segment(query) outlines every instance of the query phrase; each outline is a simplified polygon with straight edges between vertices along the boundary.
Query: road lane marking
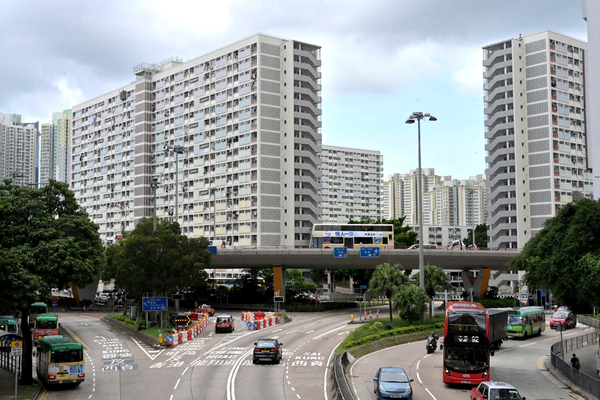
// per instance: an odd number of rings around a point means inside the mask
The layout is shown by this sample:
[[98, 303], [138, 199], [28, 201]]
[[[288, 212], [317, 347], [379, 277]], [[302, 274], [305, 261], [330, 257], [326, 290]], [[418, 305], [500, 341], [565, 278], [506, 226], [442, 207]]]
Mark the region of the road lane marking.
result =
[[314, 340], [319, 339], [324, 336], [328, 334], [336, 331], [345, 327], [347, 327], [347, 324], [345, 324], [343, 325], [338, 327], [330, 330], [314, 337], [312, 339]]
[[425, 388], [425, 389], [434, 400], [437, 400], [435, 396], [428, 390], [430, 389]]
[[235, 400], [235, 379], [238, 371], [244, 359], [248, 356], [254, 352], [253, 348], [242, 355], [234, 364], [232, 368], [228, 377], [227, 384], [226, 392], [227, 396], [227, 400]]
[[165, 349], [160, 350], [158, 353], [152, 356], [139, 344], [137, 340], [133, 340], [133, 341], [148, 357], [152, 360], [156, 359], [161, 353], [165, 351]]
[[311, 331], [304, 332], [307, 334], [314, 332], [314, 330], [309, 330]]
[[190, 367], [186, 367], [184, 371], [183, 371], [181, 375], [183, 376], [187, 371], [189, 368]]
[[278, 332], [284, 330], [281, 328], [279, 329], [277, 329], [272, 332]]
[[524, 347], [536, 344], [538, 342], [533, 342], [531, 343], [530, 343], [518, 346], [519, 347]]
[[298, 329], [292, 330], [287, 332], [286, 335], [289, 334], [290, 334], [299, 330], [299, 327]]
[[180, 382], [180, 379], [178, 379], [174, 388], [174, 390], [176, 390]]
[[[328, 400], [327, 385], [327, 379], [328, 373], [330, 366], [329, 366], [332, 356], [333, 358], [334, 353], [337, 348], [342, 343], [340, 343], [333, 349], [327, 361], [327, 362], [324, 375], [324, 400]], [[354, 386], [354, 380], [352, 380], [353, 388]], [[354, 388], [354, 389], [356, 393], [356, 388]], [[355, 364], [353, 363], [352, 367]]]
[[420, 384], [422, 385], [423, 382], [422, 381], [420, 377], [420, 375], [417, 371], [417, 378]]
[[417, 363], [416, 369], [417, 369], [418, 371], [419, 367], [421, 361], [420, 359]]

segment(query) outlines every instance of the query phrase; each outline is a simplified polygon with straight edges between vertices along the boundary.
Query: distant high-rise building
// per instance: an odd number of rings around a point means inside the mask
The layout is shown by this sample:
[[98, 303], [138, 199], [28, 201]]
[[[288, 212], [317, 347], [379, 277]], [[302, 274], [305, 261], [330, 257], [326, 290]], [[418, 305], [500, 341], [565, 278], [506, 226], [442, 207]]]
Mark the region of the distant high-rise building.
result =
[[330, 222], [347, 223], [350, 219], [359, 221], [370, 219], [374, 222], [383, 218], [381, 205], [382, 201], [382, 180], [383, 160], [380, 152], [376, 151], [323, 145], [321, 156], [321, 174], [322, 222]]
[[35, 169], [35, 127], [31, 124], [24, 126], [21, 122], [21, 115], [4, 113], [0, 113], [0, 180], [7, 179], [11, 179], [16, 185], [30, 185], [34, 183]]
[[130, 231], [142, 217], [152, 218], [154, 208], [159, 219], [177, 219], [184, 234], [194, 238], [201, 236], [239, 246], [308, 245], [313, 224], [321, 219], [320, 209], [321, 97], [320, 46], [258, 34], [186, 62], [176, 57], [153, 64], [142, 64], [134, 68], [135, 82], [73, 107], [71, 187], [78, 201], [100, 227], [99, 231], [104, 242], [112, 241], [123, 231]]
[[600, 170], [600, 72], [600, 32], [600, 2], [596, 0], [582, 0], [583, 17], [587, 22], [587, 28], [588, 50], [585, 55], [585, 71], [594, 71], [585, 75], [585, 122], [588, 145], [588, 158], [590, 166], [595, 173], [594, 180], [594, 197], [596, 200], [600, 199], [600, 176], [597, 175]]
[[61, 112], [55, 112], [52, 117], [52, 121], [57, 139], [56, 142], [56, 158], [55, 162], [56, 166], [56, 172], [55, 179], [61, 182], [70, 183], [71, 169], [71, 145], [72, 123], [72, 109], [68, 109]]
[[57, 137], [54, 125], [51, 123], [41, 123], [40, 146], [40, 161], [39, 159], [40, 170], [39, 168], [40, 176], [39, 184], [42, 186], [48, 183], [50, 179], [56, 180], [56, 163]]
[[527, 241], [543, 228], [544, 222], [555, 215], [563, 205], [580, 197], [590, 197], [592, 193], [592, 170], [588, 163], [585, 124], [584, 57], [587, 48], [584, 42], [549, 31], [484, 46], [484, 76], [487, 179], [490, 247], [507, 248], [522, 248]]

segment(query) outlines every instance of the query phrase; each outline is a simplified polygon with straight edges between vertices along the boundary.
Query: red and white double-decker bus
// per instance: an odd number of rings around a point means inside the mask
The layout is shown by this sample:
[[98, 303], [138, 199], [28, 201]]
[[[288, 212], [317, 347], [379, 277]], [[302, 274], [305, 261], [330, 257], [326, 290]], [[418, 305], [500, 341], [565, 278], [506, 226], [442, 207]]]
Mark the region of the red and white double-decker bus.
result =
[[494, 354], [491, 349], [490, 330], [488, 312], [480, 303], [460, 301], [456, 302], [449, 302], [446, 311], [444, 333], [443, 354], [444, 358], [443, 373], [443, 383], [474, 384], [489, 380], [490, 366], [490, 356]]

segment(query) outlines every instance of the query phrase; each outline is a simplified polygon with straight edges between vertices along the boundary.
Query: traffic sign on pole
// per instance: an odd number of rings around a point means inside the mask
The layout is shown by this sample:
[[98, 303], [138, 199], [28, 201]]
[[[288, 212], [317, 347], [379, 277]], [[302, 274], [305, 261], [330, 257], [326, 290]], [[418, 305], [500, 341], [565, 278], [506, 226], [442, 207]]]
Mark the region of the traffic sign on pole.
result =
[[348, 248], [344, 247], [337, 247], [339, 248], [334, 248], [334, 258], [347, 258], [348, 256]]
[[58, 301], [58, 297], [56, 296], [52, 296], [51, 300], [53, 303], [57, 303]]
[[361, 252], [360, 257], [363, 258], [380, 257], [380, 248], [378, 247], [361, 247]]

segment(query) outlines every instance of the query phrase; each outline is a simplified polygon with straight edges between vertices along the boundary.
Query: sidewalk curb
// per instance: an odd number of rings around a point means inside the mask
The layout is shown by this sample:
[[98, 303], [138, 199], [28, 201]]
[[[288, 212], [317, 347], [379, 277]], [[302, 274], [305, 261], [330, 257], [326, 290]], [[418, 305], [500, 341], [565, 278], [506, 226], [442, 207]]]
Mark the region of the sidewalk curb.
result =
[[586, 392], [574, 384], [568, 379], [556, 368], [552, 364], [550, 360], [550, 356], [548, 354], [544, 360], [544, 366], [546, 370], [549, 374], [581, 399], [584, 400], [598, 400], [597, 398]]

